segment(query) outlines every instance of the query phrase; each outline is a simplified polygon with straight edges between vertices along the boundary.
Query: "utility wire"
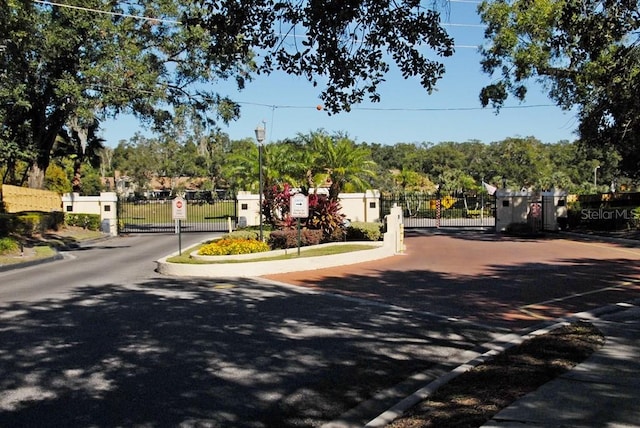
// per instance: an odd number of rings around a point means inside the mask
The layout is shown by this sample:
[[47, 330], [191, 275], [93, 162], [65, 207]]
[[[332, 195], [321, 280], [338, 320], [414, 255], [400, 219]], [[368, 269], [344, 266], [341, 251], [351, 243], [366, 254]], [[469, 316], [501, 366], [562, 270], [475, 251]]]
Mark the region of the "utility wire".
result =
[[[142, 20], [169, 23], [178, 25], [182, 25], [182, 21], [160, 18], [156, 18], [108, 11], [85, 7], [65, 4], [44, 0], [33, 0], [34, 3], [71, 9], [94, 13], [137, 19]], [[472, 27], [483, 28], [487, 26], [480, 24], [470, 24], [448, 23], [442, 23], [443, 26], [462, 27]], [[449, 0], [451, 1], [461, 3], [481, 3], [476, 1], [454, 0]], [[298, 37], [307, 37], [303, 35]]]
[[[413, 111], [417, 112], [424, 111], [429, 111], [433, 112], [442, 111], [466, 111], [489, 110], [485, 107], [462, 107], [440, 108], [394, 108], [372, 107], [352, 107], [352, 111], [358, 110], [365, 111], [388, 111], [409, 112]], [[276, 105], [260, 103], [240, 101], [233, 101], [238, 104], [243, 105], [249, 105], [261, 107], [266, 107], [272, 109], [317, 109], [317, 106], [287, 105]], [[520, 109], [539, 108], [558, 107], [554, 104], [535, 104], [531, 105], [507, 106], [500, 107], [502, 109]]]
[[103, 14], [114, 16], [137, 19], [141, 20], [174, 24], [179, 25], [183, 24], [180, 21], [160, 18], [155, 18], [121, 13], [101, 10], [90, 8], [65, 4], [42, 0], [33, 0], [34, 4], [35, 3], [46, 5], [66, 8], [88, 12]]

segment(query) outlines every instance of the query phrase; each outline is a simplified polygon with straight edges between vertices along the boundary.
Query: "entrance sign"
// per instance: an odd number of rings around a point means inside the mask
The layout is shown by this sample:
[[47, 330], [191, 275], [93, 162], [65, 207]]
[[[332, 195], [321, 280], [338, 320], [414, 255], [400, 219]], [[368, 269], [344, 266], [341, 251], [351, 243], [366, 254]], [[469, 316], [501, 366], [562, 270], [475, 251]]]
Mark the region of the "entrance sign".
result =
[[181, 197], [176, 197], [173, 201], [172, 210], [173, 220], [187, 220], [187, 204], [185, 199]]
[[292, 196], [290, 200], [290, 213], [291, 217], [296, 218], [309, 218], [309, 203], [308, 196], [299, 193]]

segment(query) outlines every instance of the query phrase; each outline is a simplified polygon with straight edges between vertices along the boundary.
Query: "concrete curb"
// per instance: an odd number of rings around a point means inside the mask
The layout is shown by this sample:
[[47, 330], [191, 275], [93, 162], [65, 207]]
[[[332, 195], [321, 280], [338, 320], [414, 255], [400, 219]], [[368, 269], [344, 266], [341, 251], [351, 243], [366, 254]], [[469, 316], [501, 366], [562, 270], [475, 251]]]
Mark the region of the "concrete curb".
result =
[[55, 255], [39, 259], [22, 262], [0, 266], [0, 272], [10, 271], [13, 270], [20, 269], [47, 263], [50, 262], [63, 259], [62, 255], [56, 251]]
[[[482, 345], [481, 348], [488, 348], [489, 350], [473, 358], [441, 376], [434, 379], [426, 385], [405, 398], [392, 407], [368, 422], [365, 427], [375, 428], [384, 427], [403, 415], [409, 409], [427, 398], [439, 388], [467, 371], [472, 369], [499, 354], [531, 338], [548, 333], [556, 329], [576, 321], [593, 321], [604, 315], [626, 310], [631, 305], [640, 305], [640, 300], [635, 300], [627, 303], [619, 303], [602, 307], [592, 311], [576, 313], [571, 316], [544, 323], [520, 334], [516, 333], [509, 333], [489, 343]], [[352, 425], [339, 420], [324, 424], [322, 428], [346, 428]]]
[[[347, 242], [346, 244], [378, 245], [378, 248], [363, 250], [340, 254], [315, 257], [307, 257], [296, 259], [233, 263], [199, 264], [184, 264], [167, 262], [167, 259], [178, 254], [177, 252], [157, 260], [157, 271], [162, 274], [172, 276], [201, 277], [255, 277], [274, 274], [308, 270], [314, 270], [337, 266], [346, 265], [377, 260], [397, 255], [393, 246], [386, 243], [380, 243], [368, 241]], [[263, 257], [269, 253], [261, 253], [259, 256]], [[344, 243], [336, 243], [331, 245], [340, 245]]]
[[0, 266], [0, 272], [2, 272], [24, 268], [25, 268], [64, 259], [64, 256], [59, 251], [73, 251], [74, 249], [81, 248], [84, 246], [112, 239], [114, 237], [108, 236], [100, 237], [78, 242], [58, 248], [59, 249], [53, 248], [56, 254], [52, 256], [33, 260]]

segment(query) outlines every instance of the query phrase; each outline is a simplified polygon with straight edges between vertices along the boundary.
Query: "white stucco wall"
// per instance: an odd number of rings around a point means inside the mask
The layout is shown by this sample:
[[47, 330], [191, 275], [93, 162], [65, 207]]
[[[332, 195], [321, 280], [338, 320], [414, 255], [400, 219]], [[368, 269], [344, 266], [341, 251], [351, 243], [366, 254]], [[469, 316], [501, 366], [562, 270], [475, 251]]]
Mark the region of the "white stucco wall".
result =
[[100, 215], [102, 231], [112, 236], [117, 236], [117, 196], [115, 192], [103, 192], [98, 196], [81, 196], [77, 193], [67, 193], [62, 196], [62, 208], [64, 213], [91, 214], [96, 214]]

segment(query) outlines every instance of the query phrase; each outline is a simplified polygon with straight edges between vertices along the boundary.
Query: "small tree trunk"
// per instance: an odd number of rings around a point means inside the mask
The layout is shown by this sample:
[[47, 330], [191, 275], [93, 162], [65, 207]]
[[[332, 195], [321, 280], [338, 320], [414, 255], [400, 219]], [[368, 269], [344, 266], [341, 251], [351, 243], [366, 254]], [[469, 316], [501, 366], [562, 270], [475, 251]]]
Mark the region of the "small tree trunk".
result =
[[74, 162], [74, 175], [72, 181], [72, 189], [74, 193], [81, 193], [82, 189], [81, 176], [81, 172], [82, 162], [78, 156]]
[[34, 189], [44, 189], [45, 173], [47, 167], [43, 168], [37, 163], [33, 163], [29, 169], [28, 174], [28, 180], [27, 178], [28, 187]]

